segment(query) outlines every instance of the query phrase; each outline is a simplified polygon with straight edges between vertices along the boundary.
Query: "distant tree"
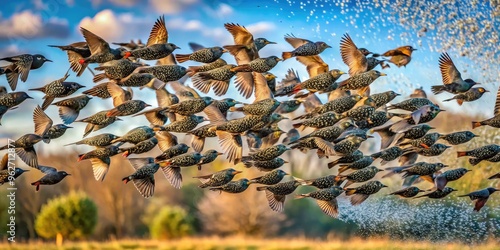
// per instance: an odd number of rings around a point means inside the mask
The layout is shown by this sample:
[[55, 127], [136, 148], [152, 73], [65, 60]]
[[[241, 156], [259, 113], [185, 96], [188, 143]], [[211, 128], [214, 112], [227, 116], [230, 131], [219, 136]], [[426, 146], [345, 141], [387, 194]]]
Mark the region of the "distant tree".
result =
[[62, 244], [62, 237], [72, 239], [80, 239], [90, 235], [93, 231], [97, 223], [97, 208], [95, 204], [88, 196], [83, 193], [79, 193], [71, 192], [70, 194], [53, 199], [43, 206], [35, 222], [35, 229], [38, 235], [46, 239], [56, 237], [58, 245]]
[[[172, 239], [179, 238], [190, 235], [194, 232], [193, 227], [193, 218], [182, 208], [178, 206], [164, 206], [159, 209], [148, 207], [148, 211], [149, 215], [144, 217], [144, 221], [148, 224], [151, 237], [155, 239]], [[157, 215], [152, 216], [151, 212]]]

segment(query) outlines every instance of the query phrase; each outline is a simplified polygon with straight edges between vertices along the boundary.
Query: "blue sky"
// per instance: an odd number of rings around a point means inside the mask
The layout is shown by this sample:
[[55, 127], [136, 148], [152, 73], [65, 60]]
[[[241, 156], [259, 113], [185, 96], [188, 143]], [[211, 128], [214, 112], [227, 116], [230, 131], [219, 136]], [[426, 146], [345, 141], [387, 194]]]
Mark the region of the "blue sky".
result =
[[[418, 27], [405, 29], [390, 16], [370, 4], [353, 3], [349, 5], [336, 1], [288, 1], [200, 0], [99, 0], [86, 1], [66, 0], [27, 0], [2, 3], [0, 18], [0, 57], [26, 53], [40, 53], [54, 61], [31, 73], [27, 82], [18, 84], [19, 91], [41, 86], [63, 76], [69, 66], [65, 53], [45, 45], [63, 45], [84, 40], [78, 30], [81, 25], [99, 35], [109, 42], [121, 42], [139, 38], [146, 42], [150, 29], [158, 17], [164, 13], [170, 36], [168, 40], [183, 48], [176, 53], [190, 53], [188, 42], [194, 41], [207, 46], [220, 46], [232, 43], [232, 38], [222, 25], [227, 22], [235, 22], [246, 26], [257, 37], [264, 37], [279, 44], [268, 46], [261, 51], [261, 56], [280, 55], [282, 51], [291, 50], [291, 46], [282, 39], [287, 32], [313, 41], [320, 40], [325, 41], [333, 47], [322, 54], [323, 59], [332, 67], [347, 71], [347, 66], [340, 61], [339, 44], [342, 35], [348, 32], [359, 47], [365, 47], [372, 51], [382, 53], [389, 49], [404, 45], [411, 45], [418, 49], [407, 68], [392, 67], [383, 71], [389, 75], [374, 82], [374, 92], [382, 92], [390, 89], [408, 95], [414, 87], [423, 86], [428, 90], [430, 86], [442, 83], [437, 64], [439, 53], [443, 51], [436, 34], [432, 30], [420, 37]], [[41, 104], [42, 93], [28, 92], [37, 99], [25, 101], [20, 108], [5, 115], [0, 130], [0, 138], [15, 133], [14, 138], [22, 134], [16, 131], [31, 131], [33, 126], [31, 113], [36, 104]], [[475, 63], [451, 50], [451, 55], [459, 69], [469, 69], [462, 75], [482, 82], [481, 67], [474, 67]], [[308, 78], [305, 68], [294, 60], [286, 60], [271, 71], [281, 79], [289, 67], [298, 70], [302, 79]], [[126, 124], [111, 126], [101, 131], [119, 134], [146, 121], [141, 117], [126, 117]], [[111, 101], [94, 98], [78, 117], [82, 118], [101, 110], [112, 107]], [[489, 97], [463, 108], [470, 111], [476, 109], [481, 105], [489, 105], [484, 114], [485, 118], [492, 115], [494, 93]], [[84, 124], [72, 124], [76, 127], [59, 141], [63, 143], [78, 140], [83, 133]], [[73, 74], [68, 80], [78, 82], [88, 87], [93, 86], [90, 73], [86, 72], [79, 79]], [[136, 98], [144, 98], [155, 105], [153, 93], [147, 90], [137, 91]], [[52, 106], [46, 111], [56, 123], [60, 123], [56, 107]], [[490, 82], [485, 87], [495, 93], [496, 83]], [[443, 105], [447, 109], [455, 109], [457, 105], [451, 102]], [[8, 85], [3, 75], [0, 79], [0, 85]], [[223, 55], [228, 62], [234, 62], [230, 55]], [[192, 63], [183, 63], [186, 67]]]

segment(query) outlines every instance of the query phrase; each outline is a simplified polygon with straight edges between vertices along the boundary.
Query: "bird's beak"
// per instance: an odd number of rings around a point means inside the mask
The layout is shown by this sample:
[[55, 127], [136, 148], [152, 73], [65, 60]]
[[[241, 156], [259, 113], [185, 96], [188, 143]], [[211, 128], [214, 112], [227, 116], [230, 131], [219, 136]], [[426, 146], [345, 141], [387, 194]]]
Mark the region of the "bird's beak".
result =
[[488, 90], [484, 90], [484, 92], [491, 92]]
[[339, 71], [339, 74], [343, 75], [346, 74], [345, 72], [341, 71]]
[[205, 117], [203, 117], [203, 121], [209, 121], [209, 119]]
[[67, 128], [72, 128], [74, 127], [68, 126], [64, 126]]
[[288, 175], [290, 174], [285, 172], [285, 173], [283, 174]]
[[28, 94], [26, 98], [29, 99], [34, 99], [30, 96]]
[[277, 61], [282, 61], [282, 59], [277, 57], [276, 60]]
[[481, 137], [478, 135], [474, 135], [474, 137]]
[[283, 115], [282, 119], [290, 119], [288, 117], [284, 117]]
[[387, 76], [387, 74], [386, 74], [382, 72], [381, 71], [380, 76]]
[[293, 150], [290, 148], [286, 148], [287, 152], [289, 150]]
[[52, 60], [45, 58], [44, 61], [47, 62], [54, 62]]
[[176, 46], [174, 47], [177, 49], [182, 49], [180, 47]]
[[71, 174], [67, 174], [67, 176], [71, 176]]
[[412, 48], [412, 51], [416, 51], [418, 49]]
[[394, 95], [399, 96], [402, 94], [397, 93]]
[[425, 190], [420, 190], [417, 192], [425, 192]]
[[268, 41], [264, 42], [267, 44], [278, 44], [276, 42]]
[[288, 162], [288, 161], [284, 161], [285, 164], [290, 162]]
[[430, 129], [435, 129], [435, 127], [430, 127]]
[[326, 48], [333, 48], [329, 45], [327, 45]]
[[367, 138], [374, 138], [374, 136], [368, 135]]
[[383, 184], [382, 187], [388, 187], [388, 186]]
[[223, 48], [222, 53], [225, 53], [229, 51], [225, 49], [224, 49]]
[[235, 175], [243, 172], [241, 171], [236, 170], [236, 171], [233, 172], [233, 175]]
[[440, 112], [445, 112], [447, 110], [442, 110], [441, 108]]
[[495, 191], [500, 191], [500, 189], [495, 189]]
[[473, 170], [467, 169], [467, 172], [469, 172]]
[[147, 104], [144, 105], [147, 107], [149, 107], [153, 105]]
[[223, 155], [225, 153], [218, 152], [217, 155]]
[[384, 169], [378, 169], [378, 172], [384, 171]]

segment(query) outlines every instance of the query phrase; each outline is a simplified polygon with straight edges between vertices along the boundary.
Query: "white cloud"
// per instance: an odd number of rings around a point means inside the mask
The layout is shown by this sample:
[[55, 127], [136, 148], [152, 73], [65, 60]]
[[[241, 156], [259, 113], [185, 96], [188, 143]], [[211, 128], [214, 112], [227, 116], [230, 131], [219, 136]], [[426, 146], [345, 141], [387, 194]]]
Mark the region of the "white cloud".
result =
[[175, 14], [180, 12], [200, 2], [197, 0], [149, 0], [149, 4], [157, 13], [166, 14]]
[[64, 38], [70, 35], [69, 26], [67, 20], [53, 17], [46, 20], [42, 19], [41, 15], [34, 13], [27, 9], [26, 11], [15, 13], [8, 19], [0, 19], [0, 40], [17, 39], [30, 39], [44, 37], [49, 37]]
[[247, 29], [253, 34], [254, 38], [257, 38], [258, 36], [274, 30], [276, 27], [273, 23], [269, 22], [267, 22], [261, 21], [263, 22], [259, 22], [246, 26]]
[[232, 14], [234, 11], [232, 7], [226, 4], [222, 3], [221, 3], [216, 11], [219, 15], [223, 16], [227, 16]]
[[79, 26], [87, 29], [109, 42], [116, 42], [124, 39], [128, 41], [132, 38], [146, 37], [155, 21], [142, 19], [136, 17], [130, 13], [126, 13], [117, 15], [111, 10], [107, 9], [97, 13], [94, 17], [86, 17], [80, 21]]

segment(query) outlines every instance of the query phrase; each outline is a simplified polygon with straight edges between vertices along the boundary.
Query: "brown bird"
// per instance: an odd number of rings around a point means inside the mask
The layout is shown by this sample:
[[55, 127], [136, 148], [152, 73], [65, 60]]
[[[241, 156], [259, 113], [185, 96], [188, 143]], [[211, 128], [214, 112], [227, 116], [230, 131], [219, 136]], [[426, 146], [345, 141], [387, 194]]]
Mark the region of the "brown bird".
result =
[[346, 33], [341, 39], [340, 48], [340, 52], [342, 57], [342, 61], [349, 67], [349, 74], [352, 76], [362, 73], [366, 72], [368, 68], [367, 60], [365, 56], [371, 53], [367, 50], [362, 48], [358, 50], [358, 48], [353, 41], [350, 36]]
[[386, 52], [381, 56], [387, 57], [391, 57], [389, 61], [399, 67], [403, 66], [407, 67], [405, 66], [410, 63], [411, 59], [412, 52], [416, 50], [418, 50], [410, 46], [403, 46]]

